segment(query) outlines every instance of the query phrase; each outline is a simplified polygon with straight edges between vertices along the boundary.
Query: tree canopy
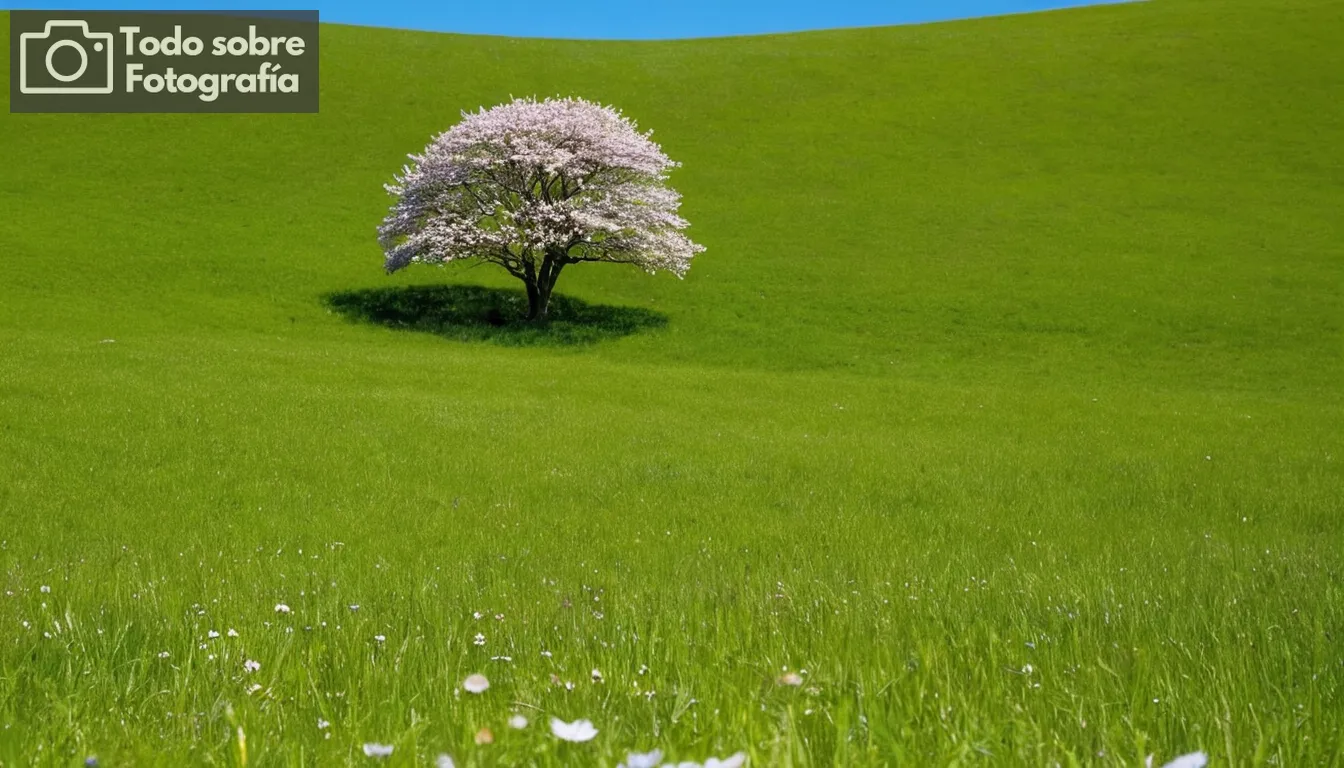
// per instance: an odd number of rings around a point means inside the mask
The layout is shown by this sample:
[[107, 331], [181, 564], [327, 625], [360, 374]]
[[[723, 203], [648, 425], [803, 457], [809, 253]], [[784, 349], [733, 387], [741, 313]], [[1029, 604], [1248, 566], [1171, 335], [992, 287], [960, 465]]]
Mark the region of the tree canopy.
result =
[[385, 188], [397, 198], [378, 231], [388, 273], [415, 263], [443, 263], [472, 259], [498, 264], [527, 285], [530, 319], [544, 318], [556, 280], [564, 266], [581, 262], [630, 263], [649, 272], [668, 271], [684, 277], [694, 256], [705, 249], [682, 233], [689, 223], [678, 214], [681, 196], [667, 185], [669, 172], [678, 166], [631, 120], [612, 107], [574, 98], [541, 100], [522, 99], [464, 115], [462, 121], [437, 137]]

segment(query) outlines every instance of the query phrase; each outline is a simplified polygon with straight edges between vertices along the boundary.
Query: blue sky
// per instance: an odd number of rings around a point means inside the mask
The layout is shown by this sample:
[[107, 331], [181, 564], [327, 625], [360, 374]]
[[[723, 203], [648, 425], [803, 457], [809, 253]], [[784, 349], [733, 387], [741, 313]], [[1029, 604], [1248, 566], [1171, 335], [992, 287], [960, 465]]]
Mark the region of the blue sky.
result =
[[617, 0], [491, 0], [435, 2], [431, 0], [318, 0], [254, 0], [239, 3], [148, 0], [115, 2], [103, 0], [33, 0], [13, 7], [67, 10], [140, 9], [312, 9], [315, 4], [325, 22], [452, 32], [535, 37], [598, 39], [658, 39], [753, 34], [844, 27], [902, 24], [1053, 9], [1091, 4], [1086, 0], [823, 0], [805, 3], [794, 0]]

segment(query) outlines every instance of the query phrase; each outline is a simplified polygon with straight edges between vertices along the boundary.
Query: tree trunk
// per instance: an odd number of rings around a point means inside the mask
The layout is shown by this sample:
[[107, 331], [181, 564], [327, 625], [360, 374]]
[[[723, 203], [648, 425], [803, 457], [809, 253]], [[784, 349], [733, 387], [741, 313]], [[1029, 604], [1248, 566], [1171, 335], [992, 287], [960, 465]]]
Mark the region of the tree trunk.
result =
[[529, 303], [529, 309], [527, 317], [528, 322], [544, 322], [549, 309], [550, 289], [535, 281], [527, 283], [527, 292]]
[[548, 301], [543, 301], [537, 284], [535, 278], [525, 281], [526, 289], [529, 305], [527, 320], [531, 322], [536, 322], [544, 319], [547, 309]]
[[529, 303], [529, 312], [527, 318], [529, 322], [540, 323], [546, 320], [553, 289], [563, 265], [558, 259], [548, 255], [545, 259], [539, 271], [534, 271], [529, 267], [524, 281], [526, 286]]

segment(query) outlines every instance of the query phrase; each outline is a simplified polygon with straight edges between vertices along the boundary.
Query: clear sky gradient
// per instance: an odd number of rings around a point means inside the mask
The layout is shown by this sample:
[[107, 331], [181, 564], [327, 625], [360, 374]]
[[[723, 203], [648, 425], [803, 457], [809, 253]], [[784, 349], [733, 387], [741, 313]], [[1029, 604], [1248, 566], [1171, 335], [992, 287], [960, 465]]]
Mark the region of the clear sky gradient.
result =
[[555, 38], [602, 39], [662, 39], [772, 33], [847, 27], [891, 25], [1046, 10], [1093, 4], [1086, 0], [815, 0], [808, 2], [792, 0], [481, 0], [475, 2], [419, 0], [320, 0], [316, 2], [257, 0], [242, 3], [150, 0], [111, 2], [104, 0], [32, 0], [23, 4], [2, 4], [6, 8], [79, 10], [236, 9], [318, 9], [323, 22], [462, 33]]

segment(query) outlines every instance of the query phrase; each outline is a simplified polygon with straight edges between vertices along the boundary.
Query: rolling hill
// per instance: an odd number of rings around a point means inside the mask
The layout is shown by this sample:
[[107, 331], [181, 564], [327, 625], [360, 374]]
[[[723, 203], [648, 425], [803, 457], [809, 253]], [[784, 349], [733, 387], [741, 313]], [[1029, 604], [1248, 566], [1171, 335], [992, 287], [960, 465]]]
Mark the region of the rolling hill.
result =
[[[659, 747], [678, 761], [747, 750], [755, 765], [1126, 764], [1203, 748], [1220, 764], [1337, 765], [1342, 758], [1344, 464], [1344, 4], [1159, 1], [919, 26], [671, 42], [540, 41], [324, 26], [319, 115], [20, 115], [0, 117], [0, 582], [0, 764], [104, 756], [107, 764], [239, 763], [236, 728], [245, 726], [253, 765], [362, 762], [361, 742], [396, 742], [398, 765], [450, 751], [460, 764], [616, 764], [628, 749]], [[572, 321], [546, 333], [433, 319], [427, 300], [506, 299], [511, 280], [486, 268], [383, 272], [373, 231], [390, 202], [380, 185], [464, 110], [532, 94], [576, 95], [620, 106], [684, 165], [673, 175], [695, 240], [708, 246], [685, 280], [594, 264], [567, 270], [556, 292], [603, 322]], [[548, 715], [597, 723], [594, 743], [554, 745], [541, 724]], [[491, 675], [489, 695], [463, 698], [456, 685], [473, 670]], [[204, 633], [235, 626], [239, 644], [218, 651]], [[502, 721], [517, 709], [537, 722], [516, 735]], [[806, 686], [777, 685], [782, 668], [807, 670]], [[480, 727], [494, 727], [495, 745], [473, 745]]]

